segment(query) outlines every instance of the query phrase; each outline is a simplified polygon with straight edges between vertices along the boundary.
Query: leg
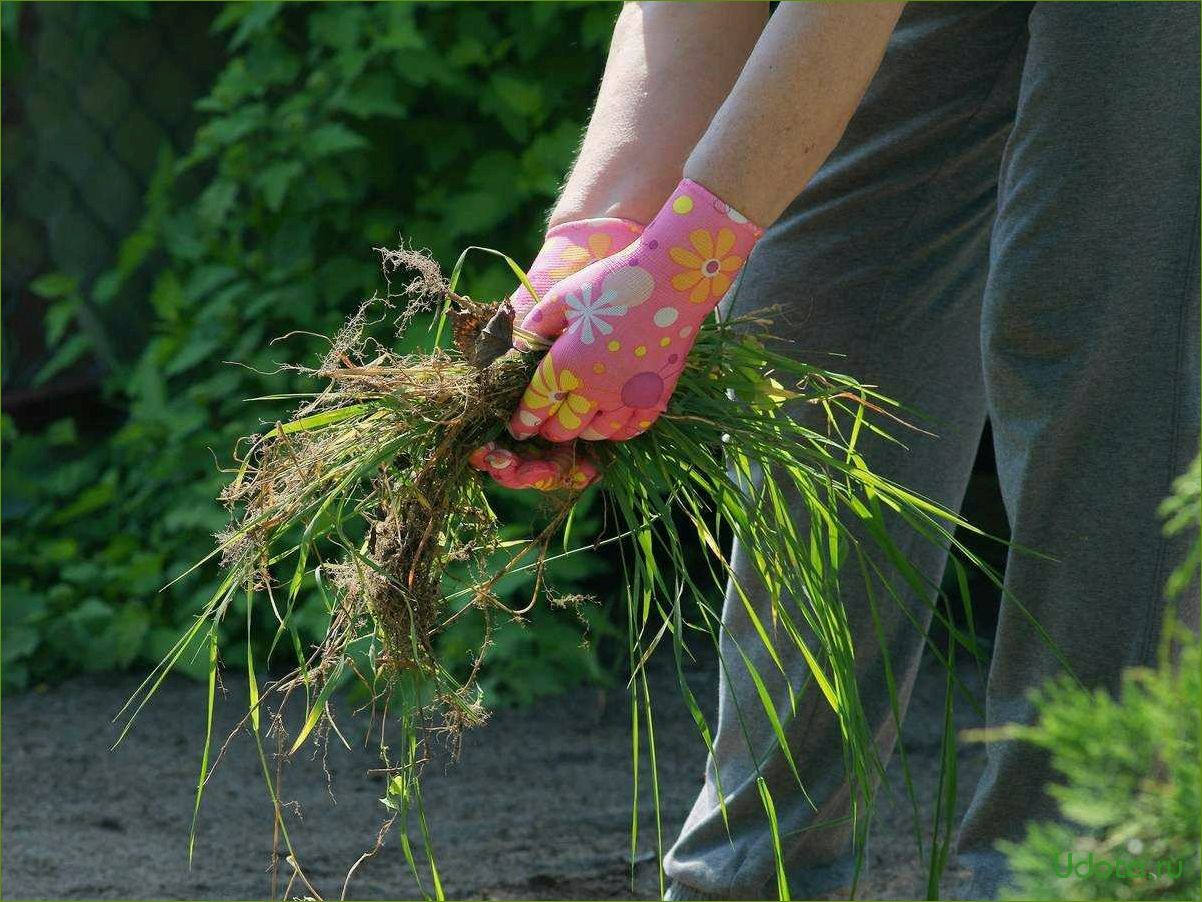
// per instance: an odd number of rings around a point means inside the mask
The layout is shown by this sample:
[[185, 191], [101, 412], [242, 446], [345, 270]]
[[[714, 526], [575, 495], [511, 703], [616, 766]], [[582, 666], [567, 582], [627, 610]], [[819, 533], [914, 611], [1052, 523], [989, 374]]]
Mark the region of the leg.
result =
[[[830, 363], [920, 410], [937, 439], [906, 432], [909, 453], [881, 441], [864, 449], [871, 467], [955, 509], [961, 502], [984, 423], [984, 397], [979, 358], [979, 317], [995, 203], [997, 167], [1014, 112], [1028, 9], [1015, 5], [916, 4], [906, 12], [877, 76], [839, 148], [799, 200], [763, 241], [750, 261], [735, 302], [742, 311], [787, 304], [779, 329], [812, 359], [832, 351], [847, 356]], [[738, 654], [726, 638], [722, 652], [729, 668], [721, 683], [715, 760], [708, 764], [705, 785], [666, 863], [674, 898], [762, 898], [775, 895], [773, 853], [754, 775], [756, 759], [774, 797], [795, 896], [805, 897], [846, 879], [847, 828], [810, 826], [839, 821], [851, 810], [837, 724], [825, 701], [812, 687], [785, 725], [791, 748], [817, 812], [805, 801], [779, 752]], [[885, 686], [883, 652], [877, 647], [867, 600], [856, 575], [847, 574], [844, 594], [854, 632], [865, 639], [857, 650], [860, 686], [884, 756], [891, 750], [895, 730]], [[877, 602], [903, 709], [921, 656], [922, 638], [900, 610], [886, 600]], [[767, 680], [784, 716], [788, 712], [786, 679], [773, 669], [738, 603], [727, 603], [723, 623]], [[939, 581], [946, 552], [898, 529], [896, 541], [930, 580]], [[807, 665], [797, 656], [785, 656], [788, 683], [795, 691], [807, 681]], [[719, 773], [732, 826], [728, 837], [715, 794]], [[925, 627], [930, 599], [910, 599], [911, 612]], [[746, 585], [748, 568], [738, 548], [734, 565]]]
[[[1152, 3], [1082, 4], [1038, 3], [1030, 16], [1030, 41], [1015, 126], [1004, 156], [982, 330], [985, 372], [1002, 488], [1016, 544], [1050, 554], [1055, 562], [1012, 553], [1006, 586], [1050, 633], [1085, 686], [1114, 688], [1122, 668], [1151, 662], [1162, 617], [1164, 583], [1180, 555], [1162, 535], [1155, 508], [1198, 449], [1199, 18], [1196, 6]], [[996, 839], [1021, 837], [1026, 820], [1052, 818], [1056, 809], [1042, 788], [1053, 778], [1044, 755], [1024, 746], [1007, 743], [990, 746], [987, 769], [962, 827], [961, 859], [979, 872], [969, 897], [989, 898], [1003, 875], [991, 850]], [[1060, 663], [1009, 600], [1001, 611], [987, 700], [989, 723], [1026, 722], [1033, 716], [1026, 692], [1060, 670]], [[1197, 596], [1187, 617], [1197, 623]]]

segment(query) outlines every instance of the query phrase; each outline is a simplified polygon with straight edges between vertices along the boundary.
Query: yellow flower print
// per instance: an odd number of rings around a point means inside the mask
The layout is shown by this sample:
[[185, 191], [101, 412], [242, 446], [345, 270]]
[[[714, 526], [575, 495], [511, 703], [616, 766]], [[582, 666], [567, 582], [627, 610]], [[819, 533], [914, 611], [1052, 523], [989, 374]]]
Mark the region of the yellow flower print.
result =
[[582, 489], [589, 483], [592, 478], [592, 474], [579, 466], [573, 465], [571, 469], [563, 480], [568, 487], [575, 489]]
[[720, 299], [731, 285], [730, 273], [737, 271], [744, 261], [737, 255], [727, 255], [734, 245], [736, 237], [729, 228], [720, 228], [716, 238], [704, 229], [693, 230], [689, 235], [692, 251], [682, 247], [673, 247], [669, 252], [671, 259], [686, 268], [672, 277], [671, 284], [677, 291], [690, 291], [689, 299], [693, 304]]
[[561, 425], [568, 429], [577, 429], [581, 424], [581, 415], [589, 411], [594, 404], [586, 397], [575, 392], [584, 383], [571, 371], [565, 368], [557, 373], [552, 355], [547, 354], [539, 365], [522, 399], [524, 405], [534, 411], [553, 405], [552, 414], [557, 417]]
[[532, 487], [537, 490], [546, 492], [564, 488], [580, 490], [585, 487], [591, 479], [591, 474], [577, 466], [573, 465], [569, 471], [565, 474], [557, 472], [533, 483]]
[[560, 253], [560, 266], [549, 270], [548, 275], [556, 280], [561, 280], [579, 271], [591, 263], [609, 256], [613, 243], [612, 237], [604, 233], [594, 233], [587, 238], [586, 247], [570, 242]]

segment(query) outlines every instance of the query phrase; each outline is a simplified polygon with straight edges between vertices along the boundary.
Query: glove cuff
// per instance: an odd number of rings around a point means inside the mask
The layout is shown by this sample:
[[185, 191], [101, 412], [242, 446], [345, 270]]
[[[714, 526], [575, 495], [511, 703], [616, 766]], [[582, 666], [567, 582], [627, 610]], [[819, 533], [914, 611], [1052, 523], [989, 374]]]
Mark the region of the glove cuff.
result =
[[748, 240], [753, 244], [764, 234], [763, 229], [701, 184], [689, 178], [683, 178], [665, 204], [647, 228], [646, 232], [664, 228], [677, 228], [685, 220], [691, 220], [689, 228], [708, 228], [713, 229], [728, 228], [741, 238], [740, 244]]

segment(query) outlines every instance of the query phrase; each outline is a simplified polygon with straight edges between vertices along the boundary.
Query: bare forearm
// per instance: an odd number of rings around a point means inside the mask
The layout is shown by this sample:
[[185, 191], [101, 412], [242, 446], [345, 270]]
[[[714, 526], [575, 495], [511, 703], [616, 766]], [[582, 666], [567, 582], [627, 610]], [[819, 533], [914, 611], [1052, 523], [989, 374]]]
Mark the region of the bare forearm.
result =
[[697, 181], [762, 226], [769, 226], [808, 182], [837, 144], [879, 65], [904, 3], [839, 3], [791, 2], [780, 5], [753, 51], [745, 69], [684, 166], [684, 175]]
[[579, 156], [549, 223], [601, 216], [618, 216], [646, 223], [676, 186], [686, 159], [729, 94], [767, 20], [767, 2], [701, 3], [648, 2], [626, 4], [618, 19], [597, 103]]

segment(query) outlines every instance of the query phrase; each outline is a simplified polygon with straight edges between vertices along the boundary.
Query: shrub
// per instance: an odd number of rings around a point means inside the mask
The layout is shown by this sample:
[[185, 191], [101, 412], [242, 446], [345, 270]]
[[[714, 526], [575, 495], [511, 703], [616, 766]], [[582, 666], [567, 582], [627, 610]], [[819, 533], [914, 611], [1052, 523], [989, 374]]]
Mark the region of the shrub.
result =
[[[1198, 899], [1199, 889], [1199, 708], [1199, 643], [1190, 630], [1170, 624], [1158, 668], [1129, 670], [1117, 699], [1104, 692], [1086, 693], [1069, 680], [1053, 683], [1037, 695], [1041, 717], [1037, 726], [1016, 731], [1017, 737], [1049, 749], [1053, 764], [1065, 781], [1050, 788], [1067, 822], [1032, 824], [1022, 842], [1001, 844], [1015, 873], [1014, 899]], [[1176, 659], [1170, 652], [1170, 636], [1178, 643]]]
[[[253, 429], [255, 416], [287, 417], [288, 405], [244, 405], [245, 398], [291, 391], [297, 385], [288, 374], [273, 374], [279, 360], [321, 355], [321, 343], [298, 334], [283, 351], [268, 342], [293, 330], [329, 334], [379, 282], [373, 246], [394, 244], [399, 233], [431, 249], [447, 268], [463, 245], [486, 242], [520, 257], [535, 252], [545, 212], [568, 166], [591, 102], [616, 9], [604, 4], [264, 4], [225, 5], [213, 23], [227, 42], [229, 58], [198, 106], [204, 117], [189, 153], [177, 160], [164, 153], [148, 191], [142, 223], [123, 243], [114, 267], [84, 291], [70, 279], [50, 273], [30, 286], [51, 302], [43, 328], [57, 367], [91, 354], [109, 365], [103, 400], [114, 416], [69, 415], [35, 431], [3, 420], [4, 684], [17, 687], [73, 673], [156, 663], [214, 587], [216, 568], [204, 568], [161, 594], [159, 589], [204, 553], [226, 516], [214, 499], [225, 480], [215, 463], [228, 461], [234, 438]], [[513, 667], [540, 666], [551, 687], [596, 675], [598, 663], [557, 623], [498, 647], [496, 687], [506, 686], [504, 648], [513, 648]], [[476, 272], [468, 287], [480, 297], [496, 296], [510, 288], [511, 276], [499, 269]], [[116, 354], [103, 354], [91, 316], [84, 329], [84, 308], [99, 314]], [[567, 589], [605, 565], [596, 560], [558, 578]], [[507, 514], [520, 520], [531, 502], [513, 495]], [[184, 658], [184, 667], [203, 673], [206, 662]]]
[[[1199, 859], [1202, 790], [1199, 771], [1200, 659], [1198, 636], [1171, 616], [1166, 622], [1157, 668], [1134, 668], [1125, 673], [1117, 699], [1103, 691], [1087, 693], [1067, 677], [1051, 683], [1035, 696], [1041, 718], [1035, 726], [1006, 728], [1005, 734], [1046, 748], [1064, 781], [1049, 787], [1066, 822], [1032, 824], [1022, 842], [1000, 844], [1014, 872], [1013, 899], [1199, 899], [1201, 875]], [[1174, 495], [1162, 506], [1167, 532], [1199, 531], [1198, 459], [1174, 485]], [[1173, 596], [1198, 578], [1198, 545], [1195, 537], [1185, 561], [1171, 577], [1166, 591]]]

